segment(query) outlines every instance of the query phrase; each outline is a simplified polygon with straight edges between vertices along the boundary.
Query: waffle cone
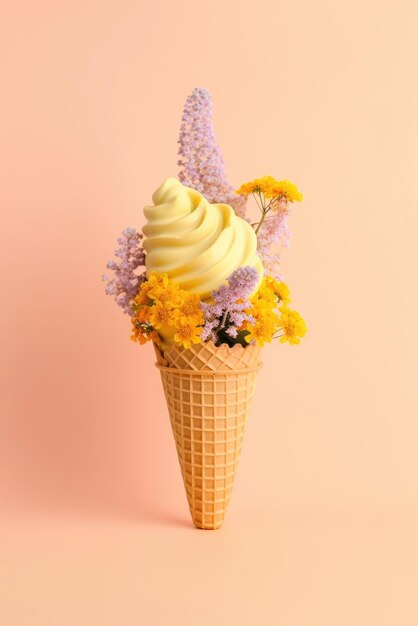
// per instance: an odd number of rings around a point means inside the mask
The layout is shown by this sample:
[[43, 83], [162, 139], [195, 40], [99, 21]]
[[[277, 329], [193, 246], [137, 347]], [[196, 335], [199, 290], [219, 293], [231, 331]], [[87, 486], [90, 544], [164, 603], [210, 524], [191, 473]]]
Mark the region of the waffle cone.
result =
[[229, 504], [241, 451], [246, 422], [254, 392], [257, 374], [261, 366], [259, 347], [250, 345], [244, 348], [238, 344], [231, 348], [225, 344], [218, 347], [209, 342], [191, 346], [190, 350], [173, 346], [162, 354], [156, 346], [157, 366], [160, 371], [191, 515], [195, 526], [204, 529], [216, 529], [222, 525]]

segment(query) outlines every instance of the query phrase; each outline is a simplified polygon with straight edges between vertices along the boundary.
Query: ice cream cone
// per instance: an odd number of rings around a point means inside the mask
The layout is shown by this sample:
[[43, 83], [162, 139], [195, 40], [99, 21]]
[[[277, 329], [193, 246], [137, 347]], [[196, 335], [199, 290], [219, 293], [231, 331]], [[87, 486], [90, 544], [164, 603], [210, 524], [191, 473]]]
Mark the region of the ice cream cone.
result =
[[222, 525], [231, 495], [240, 456], [246, 422], [254, 392], [257, 373], [261, 366], [259, 347], [250, 345], [244, 348], [238, 344], [231, 348], [225, 344], [218, 347], [209, 342], [193, 345], [188, 349], [173, 346], [163, 353], [156, 346], [157, 366], [160, 371], [190, 510], [194, 524], [201, 529], [216, 529]]

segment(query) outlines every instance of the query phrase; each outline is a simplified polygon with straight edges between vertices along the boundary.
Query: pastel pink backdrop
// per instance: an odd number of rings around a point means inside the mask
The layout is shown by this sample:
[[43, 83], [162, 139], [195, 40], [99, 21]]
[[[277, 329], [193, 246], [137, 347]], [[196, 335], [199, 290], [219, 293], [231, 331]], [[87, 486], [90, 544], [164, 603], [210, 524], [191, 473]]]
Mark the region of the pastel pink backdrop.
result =
[[[3, 605], [7, 624], [178, 624], [275, 623], [328, 625], [416, 624], [418, 491], [416, 228], [417, 224], [417, 75], [416, 5], [406, 0], [260, 2], [132, 1], [21, 1], [2, 6], [0, 49], [0, 181], [2, 281], [2, 401], [0, 451], [0, 500], [5, 519], [7, 600]], [[225, 528], [217, 534], [196, 533], [191, 527], [158, 373], [150, 347], [140, 348], [129, 341], [129, 322], [104, 295], [100, 278], [121, 229], [142, 224], [142, 209], [165, 176], [177, 174], [176, 144], [183, 102], [194, 86], [205, 86], [213, 93], [216, 131], [234, 184], [268, 173], [297, 182], [306, 197], [290, 219], [294, 237], [283, 266], [296, 306], [306, 318], [310, 332], [301, 347], [268, 346], [247, 433], [238, 477]], [[32, 588], [32, 576], [40, 577], [43, 592]], [[117, 559], [116, 572], [100, 564]], [[81, 591], [90, 580], [91, 596]]]

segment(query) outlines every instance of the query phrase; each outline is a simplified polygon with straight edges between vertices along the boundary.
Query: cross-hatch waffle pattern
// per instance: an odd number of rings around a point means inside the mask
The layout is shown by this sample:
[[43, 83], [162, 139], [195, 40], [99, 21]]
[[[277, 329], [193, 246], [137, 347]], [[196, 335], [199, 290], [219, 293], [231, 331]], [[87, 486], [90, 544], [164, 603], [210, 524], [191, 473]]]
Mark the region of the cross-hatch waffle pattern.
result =
[[[207, 368], [191, 369], [177, 369], [172, 366], [156, 365], [160, 370], [187, 496], [194, 524], [199, 528], [212, 529], [218, 528], [222, 525], [229, 502], [239, 460], [247, 417], [254, 392], [257, 373], [261, 366], [258, 349], [255, 358], [245, 354], [245, 362], [255, 361], [255, 366], [232, 369], [226, 369], [224, 359], [217, 371]], [[248, 346], [242, 353], [253, 350], [257, 346]], [[214, 355], [210, 349], [209, 359]]]
[[167, 365], [179, 369], [186, 369], [197, 370], [208, 369], [214, 371], [218, 371], [221, 369], [234, 370], [258, 366], [260, 359], [260, 347], [256, 345], [246, 346], [245, 348], [239, 344], [229, 347], [226, 343], [216, 347], [212, 342], [205, 342], [198, 344], [192, 344], [188, 350], [181, 347], [171, 346], [163, 355]]

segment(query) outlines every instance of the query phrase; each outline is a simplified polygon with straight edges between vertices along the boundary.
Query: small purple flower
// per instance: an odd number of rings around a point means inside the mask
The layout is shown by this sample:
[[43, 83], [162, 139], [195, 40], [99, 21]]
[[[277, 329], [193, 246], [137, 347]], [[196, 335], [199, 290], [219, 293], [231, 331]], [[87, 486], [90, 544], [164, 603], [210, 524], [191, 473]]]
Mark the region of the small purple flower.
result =
[[245, 219], [246, 205], [246, 197], [234, 194], [234, 189], [229, 183], [226, 176], [224, 160], [220, 148], [217, 144], [214, 131], [212, 117], [212, 100], [210, 92], [203, 88], [195, 88], [186, 101], [183, 112], [179, 138], [179, 180], [185, 185], [199, 191], [212, 203], [226, 203], [233, 207], [237, 215]]
[[109, 277], [106, 273], [101, 279], [107, 283], [105, 290], [106, 294], [114, 297], [115, 301], [123, 310], [125, 314], [134, 315], [131, 306], [133, 301], [139, 290], [141, 284], [145, 279], [145, 273], [140, 274], [136, 273], [137, 269], [145, 265], [145, 254], [141, 242], [143, 235], [139, 233], [133, 228], [127, 228], [122, 233], [122, 235], [117, 241], [120, 247], [115, 251], [115, 255], [119, 260], [119, 262], [112, 260], [107, 263], [107, 268], [113, 272], [113, 277]]
[[220, 285], [217, 289], [212, 292], [213, 303], [202, 303], [202, 307], [205, 317], [205, 324], [202, 333], [202, 339], [205, 340], [211, 339], [216, 345], [222, 341], [219, 333], [223, 333], [229, 337], [231, 341], [237, 338], [239, 329], [245, 321], [254, 322], [253, 317], [244, 311], [252, 306], [248, 298], [254, 291], [258, 282], [258, 271], [254, 268], [249, 266], [247, 267], [241, 267], [231, 274], [227, 280], [227, 284]]
[[281, 280], [282, 276], [279, 272], [279, 267], [283, 248], [289, 247], [291, 234], [287, 221], [290, 212], [290, 208], [288, 202], [279, 202], [274, 208], [271, 215], [266, 218], [261, 226], [257, 235], [258, 241], [258, 253], [263, 263], [265, 275], [269, 275]]

